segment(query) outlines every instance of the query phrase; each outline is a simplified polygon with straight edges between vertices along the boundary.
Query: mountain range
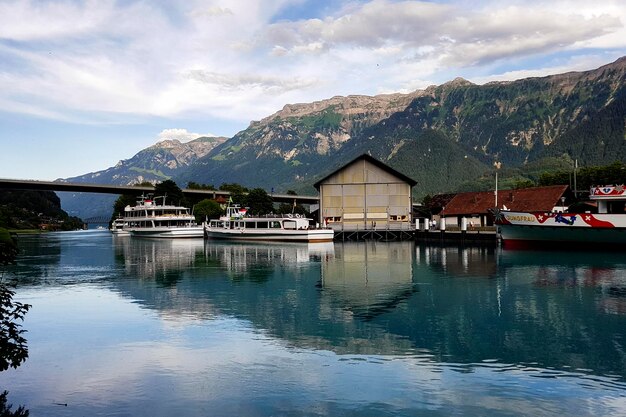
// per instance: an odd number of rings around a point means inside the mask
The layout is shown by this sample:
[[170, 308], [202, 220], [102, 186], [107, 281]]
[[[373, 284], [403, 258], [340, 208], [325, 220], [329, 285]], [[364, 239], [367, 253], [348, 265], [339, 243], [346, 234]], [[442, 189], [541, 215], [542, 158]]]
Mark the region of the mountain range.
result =
[[[167, 139], [159, 142], [141, 151], [129, 159], [118, 162], [114, 167], [76, 177], [58, 180], [66, 182], [123, 185], [134, 185], [146, 182], [157, 183], [171, 178], [200, 158], [208, 154], [214, 148], [228, 139], [223, 137], [200, 137], [194, 140], [183, 143], [175, 139]], [[114, 202], [118, 196], [89, 193], [58, 192], [63, 208], [71, 215], [84, 219], [95, 218], [110, 218]]]
[[[513, 181], [535, 179], [544, 170], [573, 167], [575, 161], [581, 166], [600, 165], [626, 160], [626, 56], [594, 70], [477, 85], [460, 78], [408, 94], [336, 97], [311, 103], [289, 104], [275, 114], [254, 122], [231, 138], [201, 138], [189, 143], [162, 142], [107, 170], [67, 179], [73, 181], [126, 184], [172, 178], [183, 187], [190, 181], [202, 184], [240, 183], [245, 186], [283, 191], [293, 189], [300, 193], [314, 193], [313, 182], [362, 153], [368, 153], [418, 182], [413, 194], [419, 198], [427, 194], [484, 188], [498, 166], [503, 176]], [[203, 150], [184, 151], [197, 145]], [[186, 155], [184, 163], [174, 155]]]

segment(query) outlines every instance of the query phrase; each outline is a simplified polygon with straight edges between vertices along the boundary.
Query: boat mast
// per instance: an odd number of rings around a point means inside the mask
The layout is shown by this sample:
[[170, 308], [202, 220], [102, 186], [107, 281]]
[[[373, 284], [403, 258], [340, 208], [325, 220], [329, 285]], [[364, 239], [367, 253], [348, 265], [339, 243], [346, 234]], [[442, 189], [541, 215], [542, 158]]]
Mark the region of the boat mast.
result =
[[577, 158], [575, 161], [574, 172], [574, 192], [575, 200], [577, 200], [577, 179], [576, 175], [578, 166], [577, 162]]
[[494, 195], [495, 193], [495, 208], [498, 208], [498, 172], [496, 169], [495, 176], [495, 190]]

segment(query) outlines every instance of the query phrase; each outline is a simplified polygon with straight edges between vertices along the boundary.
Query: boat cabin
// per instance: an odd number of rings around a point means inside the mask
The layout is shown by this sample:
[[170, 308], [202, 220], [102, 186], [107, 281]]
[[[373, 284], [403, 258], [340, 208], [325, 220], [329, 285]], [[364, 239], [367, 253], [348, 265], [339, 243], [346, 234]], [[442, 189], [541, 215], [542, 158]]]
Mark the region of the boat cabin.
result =
[[596, 186], [591, 188], [589, 198], [597, 203], [597, 212], [600, 214], [624, 214], [626, 205], [626, 187], [623, 185], [614, 185], [612, 186]]
[[305, 230], [309, 229], [309, 219], [295, 215], [287, 215], [287, 217], [251, 217], [249, 218], [241, 216], [235, 217], [229, 217], [225, 216], [217, 220], [211, 220], [209, 223], [209, 227], [213, 228], [234, 229], [273, 229], [296, 230]]

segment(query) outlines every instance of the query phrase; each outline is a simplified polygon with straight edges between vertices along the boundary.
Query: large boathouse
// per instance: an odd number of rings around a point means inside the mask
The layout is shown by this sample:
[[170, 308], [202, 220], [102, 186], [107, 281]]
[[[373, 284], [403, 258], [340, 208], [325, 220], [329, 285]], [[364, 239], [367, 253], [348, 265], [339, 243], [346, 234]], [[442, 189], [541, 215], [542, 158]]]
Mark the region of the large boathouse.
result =
[[416, 181], [396, 171], [369, 155], [363, 154], [325, 177], [314, 184], [315, 188], [319, 191], [320, 201], [319, 220], [321, 224], [331, 227], [337, 231], [374, 230], [407, 230], [411, 229], [412, 197], [412, 187], [416, 185]]

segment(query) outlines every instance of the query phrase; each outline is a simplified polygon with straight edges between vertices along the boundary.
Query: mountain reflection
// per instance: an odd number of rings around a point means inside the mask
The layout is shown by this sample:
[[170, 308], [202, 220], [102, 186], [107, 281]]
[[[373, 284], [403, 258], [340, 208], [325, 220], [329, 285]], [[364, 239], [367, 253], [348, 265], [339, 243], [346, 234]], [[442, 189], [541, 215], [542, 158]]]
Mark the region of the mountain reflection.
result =
[[[501, 253], [495, 249], [443, 247], [423, 247], [410, 242], [385, 242], [337, 243], [319, 246], [300, 244], [237, 244], [206, 242], [193, 243], [149, 242], [131, 244], [118, 255], [130, 277], [111, 284], [121, 292], [147, 307], [156, 309], [164, 319], [181, 321], [210, 319], [220, 316], [233, 317], [248, 323], [258, 331], [294, 347], [333, 351], [339, 354], [409, 355], [445, 362], [473, 364], [489, 360], [512, 364], [537, 364], [543, 367], [567, 368], [575, 363], [576, 367], [625, 376], [623, 318], [626, 282], [626, 265], [612, 263], [602, 256], [582, 258], [576, 255], [560, 254], [558, 259], [544, 259], [538, 255]], [[170, 292], [157, 291], [164, 276], [170, 277]]]

